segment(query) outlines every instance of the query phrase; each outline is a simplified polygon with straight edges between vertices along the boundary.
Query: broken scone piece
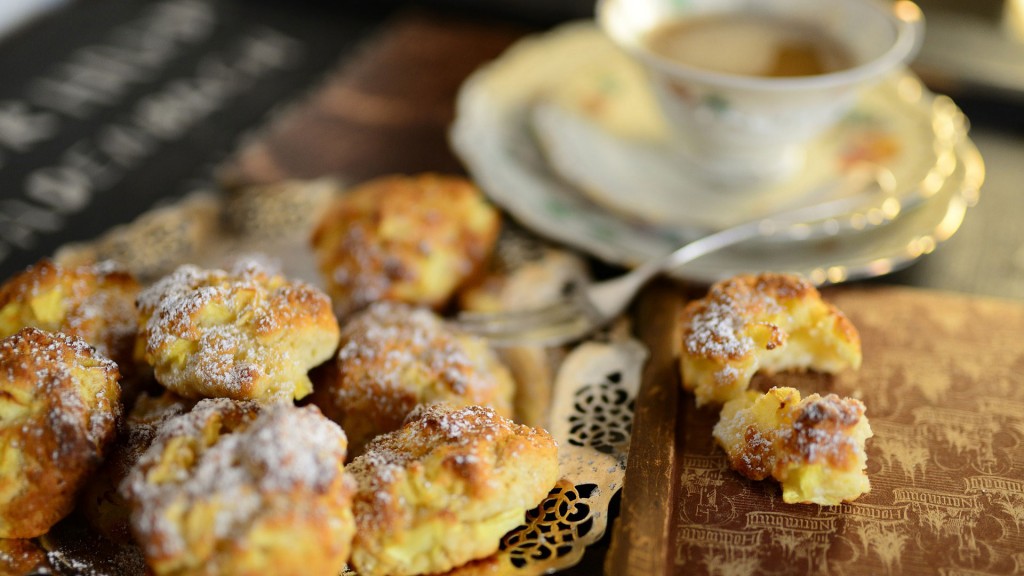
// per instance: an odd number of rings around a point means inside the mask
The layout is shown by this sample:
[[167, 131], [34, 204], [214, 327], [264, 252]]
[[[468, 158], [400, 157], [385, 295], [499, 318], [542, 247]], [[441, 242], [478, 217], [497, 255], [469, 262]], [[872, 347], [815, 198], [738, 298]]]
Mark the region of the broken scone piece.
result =
[[705, 298], [688, 303], [682, 314], [682, 346], [680, 364], [684, 388], [695, 393], [697, 405], [726, 402], [740, 395], [746, 390], [753, 375], [760, 370], [771, 373], [791, 369], [810, 369], [822, 372], [834, 373], [849, 368], [859, 368], [861, 361], [860, 338], [852, 323], [834, 306], [822, 300], [820, 293], [810, 282], [794, 275], [766, 273], [758, 275], [742, 275], [714, 284]]
[[844, 501], [851, 501], [870, 490], [870, 483], [865, 471], [866, 465], [865, 441], [873, 435], [862, 402], [852, 398], [841, 398], [834, 394], [822, 397], [815, 393], [802, 399], [796, 389], [777, 387], [762, 395], [749, 391], [724, 405], [720, 420], [713, 430], [714, 437], [727, 453], [733, 469], [750, 479], [757, 480], [773, 477], [782, 484], [783, 500], [788, 503], [815, 503], [823, 505], [836, 505]]

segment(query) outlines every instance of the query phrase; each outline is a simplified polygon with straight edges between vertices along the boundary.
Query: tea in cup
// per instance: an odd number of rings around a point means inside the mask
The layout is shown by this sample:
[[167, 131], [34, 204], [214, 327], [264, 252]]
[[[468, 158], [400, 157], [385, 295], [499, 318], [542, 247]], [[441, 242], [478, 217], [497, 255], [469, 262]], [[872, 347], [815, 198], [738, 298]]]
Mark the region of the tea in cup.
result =
[[802, 167], [805, 147], [817, 136], [838, 122], [854, 105], [860, 92], [908, 62], [918, 51], [923, 37], [923, 20], [919, 8], [907, 0], [890, 3], [877, 0], [600, 0], [597, 9], [598, 22], [608, 36], [647, 68], [653, 88], [666, 119], [678, 134], [679, 144], [692, 169], [718, 184], [747, 184], [782, 179]]

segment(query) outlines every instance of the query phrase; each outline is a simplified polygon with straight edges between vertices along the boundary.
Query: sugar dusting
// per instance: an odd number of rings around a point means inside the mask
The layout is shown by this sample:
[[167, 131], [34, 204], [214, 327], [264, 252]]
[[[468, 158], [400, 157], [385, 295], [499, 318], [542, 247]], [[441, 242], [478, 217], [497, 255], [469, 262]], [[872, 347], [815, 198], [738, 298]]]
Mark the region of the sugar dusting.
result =
[[[143, 316], [148, 318], [144, 328], [147, 354], [157, 359], [158, 376], [164, 384], [176, 389], [193, 384], [207, 391], [235, 397], [246, 396], [255, 383], [266, 381], [279, 375], [304, 374], [309, 367], [301, 364], [307, 354], [291, 352], [291, 338], [298, 330], [313, 329], [308, 325], [330, 315], [330, 300], [315, 288], [302, 282], [285, 282], [282, 277], [270, 275], [258, 259], [246, 259], [238, 263], [232, 272], [206, 270], [190, 265], [182, 266], [140, 294], [138, 303]], [[186, 356], [180, 365], [161, 356], [176, 348]], [[180, 350], [181, 342], [188, 343], [184, 351]]]
[[[548, 434], [499, 416], [492, 408], [473, 406], [456, 409], [447, 404], [420, 405], [408, 417], [406, 423], [401, 429], [378, 437], [368, 445], [365, 454], [356, 458], [347, 468], [359, 484], [359, 492], [354, 504], [357, 520], [361, 523], [382, 525], [402, 507], [403, 502], [396, 502], [392, 492], [417, 470], [421, 470], [428, 458], [443, 454], [446, 462], [457, 472], [473, 470], [494, 469], [510, 464], [516, 454], [515, 448], [501, 461], [496, 461], [495, 446], [518, 437], [526, 443], [554, 443]], [[489, 477], [489, 473], [478, 473], [477, 481]], [[473, 482], [475, 477], [466, 477], [466, 482]]]
[[754, 350], [754, 340], [744, 333], [747, 323], [736, 303], [728, 299], [724, 302], [711, 302], [699, 313], [692, 317], [685, 341], [685, 345], [688, 353], [705, 357], [738, 358]]
[[[33, 328], [24, 328], [13, 336], [0, 340], [0, 370], [7, 382], [0, 382], [0, 389], [13, 385], [23, 379], [30, 379], [36, 391], [48, 400], [48, 413], [43, 415], [51, 431], [81, 430], [90, 444], [99, 448], [112, 433], [116, 420], [120, 414], [120, 405], [116, 396], [104, 393], [104, 386], [109, 384], [116, 388], [118, 369], [114, 362], [97, 354], [85, 341], [67, 334], [47, 332]], [[83, 394], [96, 395], [95, 405], [86, 404]], [[94, 372], [90, 378], [81, 378], [75, 369]], [[59, 461], [61, 454], [54, 454], [54, 461]]]
[[114, 261], [104, 261], [83, 269], [95, 276], [97, 286], [95, 291], [86, 295], [69, 313], [66, 322], [69, 328], [76, 333], [83, 335], [88, 334], [89, 326], [99, 324], [103, 325], [103, 335], [90, 342], [102, 354], [119, 362], [128, 363], [138, 328], [138, 314], [134, 303], [134, 299], [138, 286], [127, 270]]
[[[112, 261], [73, 267], [62, 267], [49, 260], [43, 260], [4, 284], [0, 292], [0, 307], [16, 302], [22, 309], [16, 322], [50, 331], [59, 331], [84, 339], [102, 355], [122, 364], [122, 370], [130, 361], [138, 324], [138, 318], [134, 303], [138, 285], [130, 273]], [[46, 310], [44, 317], [39, 317], [33, 303], [38, 298], [48, 298], [56, 294], [60, 303], [59, 311]]]
[[[344, 260], [337, 261], [329, 275], [331, 279], [339, 288], [340, 293], [347, 294], [349, 301], [347, 305], [349, 310], [358, 310], [384, 297], [395, 282], [413, 278], [413, 273], [400, 259], [389, 253], [388, 247], [371, 240], [375, 234], [367, 228], [367, 224], [359, 221], [351, 221], [343, 234], [338, 245], [338, 252], [346, 255]], [[426, 248], [429, 253], [426, 242], [419, 242], [420, 248]]]
[[108, 359], [94, 354], [93, 348], [82, 339], [59, 332], [48, 332], [31, 327], [22, 329], [19, 333], [14, 336], [0, 340], [0, 347], [4, 352], [11, 353], [17, 352], [22, 355], [22, 366], [26, 366], [25, 361], [30, 360], [42, 371], [52, 370], [63, 373], [62, 368], [59, 364], [71, 355], [90, 358], [106, 369], [116, 369], [116, 364]]
[[684, 343], [685, 351], [691, 355], [722, 360], [739, 358], [753, 351], [755, 343], [748, 333], [751, 326], [763, 322], [763, 318], [783, 313], [786, 309], [779, 303], [818, 292], [809, 282], [797, 276], [778, 274], [764, 274], [757, 276], [739, 276], [713, 285], [706, 298], [691, 303], [686, 309]]
[[144, 559], [136, 547], [126, 545], [116, 546], [92, 534], [79, 536], [75, 538], [62, 538], [55, 548], [46, 551], [47, 560], [56, 570], [55, 574], [73, 574], [77, 576], [137, 576], [148, 573]]
[[503, 397], [502, 384], [508, 379], [503, 367], [484, 343], [448, 328], [439, 317], [429, 310], [395, 303], [377, 303], [356, 317], [342, 329], [342, 344], [337, 355], [344, 383], [335, 390], [335, 401], [340, 407], [367, 400], [368, 389], [375, 392], [369, 399], [374, 407], [400, 421], [412, 406], [405, 406], [409, 398], [419, 401], [446, 399], [454, 402], [492, 405], [504, 413], [509, 410], [508, 399]]
[[312, 240], [319, 267], [330, 288], [338, 314], [344, 317], [380, 300], [397, 300], [442, 307], [456, 289], [483, 261], [491, 251], [500, 225], [498, 213], [484, 202], [478, 189], [465, 178], [423, 174], [418, 176], [388, 176], [366, 182], [341, 196], [321, 219]]
[[[830, 471], [849, 471], [864, 463], [863, 442], [870, 431], [862, 425], [865, 407], [860, 401], [831, 394], [823, 397], [813, 393], [800, 401], [797, 390], [789, 388], [773, 388], [771, 391], [721, 419], [714, 429], [714, 436], [726, 451], [734, 468], [746, 477], [757, 480], [772, 476], [778, 479], [792, 466], [822, 465]], [[765, 408], [775, 411], [766, 415]], [[734, 408], [727, 405], [725, 413]]]
[[[214, 535], [219, 539], [242, 538], [255, 519], [268, 512], [266, 497], [273, 494], [286, 494], [293, 491], [322, 492], [342, 474], [342, 463], [346, 454], [347, 440], [339, 427], [322, 416], [315, 407], [298, 408], [284, 404], [261, 408], [257, 403], [211, 399], [200, 401], [190, 413], [169, 420], [120, 489], [135, 505], [132, 520], [136, 530], [146, 534], [150, 554], [181, 553], [188, 545], [180, 526], [168, 518], [168, 512], [175, 504], [190, 507], [202, 504], [215, 504]], [[152, 474], [157, 470], [166, 450], [176, 438], [192, 438], [200, 441], [208, 427], [216, 422], [220, 433], [212, 445], [199, 449], [192, 464], [174, 469], [171, 477], [159, 483], [151, 481]]]
[[459, 343], [456, 334], [445, 327], [441, 319], [428, 310], [394, 303], [377, 303], [343, 329], [343, 344], [337, 355], [343, 364], [356, 366], [375, 364], [374, 378], [387, 385], [401, 386], [400, 378], [404, 369], [413, 364], [421, 364], [432, 373], [439, 375], [453, 392], [463, 395], [470, 388], [486, 388], [494, 386], [493, 382], [477, 374], [477, 366]]
[[860, 421], [864, 413], [864, 405], [858, 400], [850, 398], [841, 398], [833, 393], [822, 398], [815, 394], [804, 399], [797, 407], [792, 426], [779, 432], [780, 441], [784, 444], [788, 460], [796, 460], [810, 464], [823, 463], [835, 468], [846, 468], [854, 463], [854, 454], [860, 450], [858, 439], [851, 435], [851, 431]]

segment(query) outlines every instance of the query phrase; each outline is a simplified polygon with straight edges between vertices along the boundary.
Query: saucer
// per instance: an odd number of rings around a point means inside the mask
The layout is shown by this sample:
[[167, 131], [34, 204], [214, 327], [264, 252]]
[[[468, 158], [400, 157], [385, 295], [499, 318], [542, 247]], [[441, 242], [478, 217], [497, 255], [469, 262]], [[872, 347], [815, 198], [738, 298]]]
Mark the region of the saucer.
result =
[[[671, 251], [702, 232], [694, 228], [656, 225], [641, 218], [626, 217], [596, 202], [553, 170], [533, 131], [534, 109], [558, 83], [580, 70], [579, 59], [605, 42], [590, 22], [565, 25], [550, 32], [522, 40], [490, 64], [473, 73], [460, 90], [449, 140], [480, 188], [522, 224], [540, 234], [580, 249], [611, 263], [633, 266]], [[950, 173], [944, 177], [926, 177], [920, 188], [900, 200], [907, 206], [892, 224], [842, 238], [790, 243], [782, 250], [777, 246], [739, 246], [708, 255], [674, 272], [678, 278], [706, 282], [742, 272], [766, 270], [798, 272], [818, 282], [832, 282], [885, 274], [924, 255], [956, 231], [968, 207], [975, 201], [984, 175], [983, 163], [973, 144], [961, 129], [951, 136], [956, 141], [943, 169]], [[658, 126], [625, 123], [639, 131]]]
[[547, 159], [555, 173], [598, 204], [625, 217], [659, 225], [710, 232], [801, 205], [817, 203], [854, 194], [879, 179], [879, 184], [906, 209], [935, 191], [924, 182], [943, 182], [954, 169], [953, 146], [965, 129], [962, 114], [947, 98], [931, 96], [909, 72], [899, 72], [863, 93], [854, 108], [840, 123], [814, 140], [803, 150], [802, 168], [793, 175], [776, 182], [724, 185], [704, 176], [699, 163], [691, 159], [660, 112], [643, 69], [611, 43], [599, 30], [580, 30], [576, 41], [589, 44], [585, 52], [560, 54], [554, 41], [546, 56], [574, 60], [575, 70], [547, 87], [532, 109], [531, 123]]

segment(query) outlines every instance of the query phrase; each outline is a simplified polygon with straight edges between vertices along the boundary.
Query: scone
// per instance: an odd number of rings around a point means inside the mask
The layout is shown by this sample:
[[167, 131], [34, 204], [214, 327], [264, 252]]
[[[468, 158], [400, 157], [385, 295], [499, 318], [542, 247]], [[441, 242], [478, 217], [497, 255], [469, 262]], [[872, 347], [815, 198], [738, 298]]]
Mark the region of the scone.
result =
[[860, 338], [852, 323], [835, 307], [823, 301], [819, 292], [811, 283], [797, 276], [767, 273], [759, 275], [741, 275], [713, 285], [705, 298], [689, 303], [682, 312], [682, 344], [680, 358], [683, 387], [694, 393], [698, 406], [709, 403], [721, 404], [740, 395], [746, 390], [753, 375], [760, 370], [768, 373], [791, 369], [809, 369], [832, 374], [848, 368], [859, 368], [861, 361]]
[[402, 576], [427, 573], [439, 573], [497, 551], [501, 536], [522, 523], [526, 512], [544, 499], [558, 478], [557, 445], [547, 432], [521, 425], [498, 416], [493, 410], [481, 407], [456, 408], [437, 404], [418, 408], [400, 429], [375, 439], [348, 468], [358, 484], [354, 505], [357, 527], [352, 553], [352, 564], [361, 576]]
[[171, 418], [188, 412], [195, 403], [167, 391], [158, 396], [141, 394], [124, 419], [122, 429], [99, 470], [90, 477], [79, 499], [79, 509], [92, 527], [109, 540], [121, 543], [131, 541], [129, 525], [130, 510], [128, 504], [118, 491], [118, 487], [153, 441], [163, 424]]
[[339, 574], [347, 561], [354, 527], [351, 504], [353, 486], [342, 470], [347, 447], [345, 435], [337, 425], [322, 416], [315, 407], [297, 408], [288, 404], [261, 405], [251, 401], [220, 399], [201, 400], [190, 413], [168, 420], [120, 488], [132, 508], [131, 527], [152, 571], [158, 575], [334, 575]]
[[83, 339], [101, 354], [117, 363], [122, 376], [136, 376], [134, 352], [139, 319], [134, 303], [141, 287], [132, 275], [111, 262], [70, 267], [62, 267], [49, 260], [43, 260], [6, 282], [0, 289], [0, 338], [10, 336], [29, 326], [51, 332], [60, 332]]
[[836, 505], [844, 501], [851, 501], [870, 490], [870, 483], [865, 471], [866, 465], [865, 442], [872, 434], [863, 405], [859, 400], [839, 397], [833, 394], [822, 397], [815, 393], [801, 400], [800, 393], [793, 388], [773, 388], [764, 395], [749, 391], [724, 405], [720, 420], [713, 430], [714, 438], [727, 453], [733, 469], [750, 479], [761, 480], [770, 476], [781, 482], [784, 502]]
[[419, 404], [444, 401], [457, 406], [484, 405], [494, 408], [499, 416], [511, 417], [514, 384], [508, 371], [483, 340], [457, 331], [445, 325], [442, 319], [429, 310], [395, 303], [381, 302], [356, 315], [343, 327], [334, 376], [318, 387], [312, 399], [329, 417], [340, 424], [349, 437], [353, 454], [359, 454], [364, 445], [376, 436], [399, 428], [409, 413]]
[[492, 250], [500, 228], [500, 216], [472, 183], [461, 177], [424, 174], [416, 176], [388, 176], [362, 184], [341, 197], [324, 214], [312, 237], [313, 248], [339, 317], [343, 317], [376, 301], [387, 300], [439, 308], [446, 304], [460, 285], [475, 273]]
[[33, 328], [24, 328], [13, 336], [0, 340], [0, 538], [28, 538], [41, 535], [72, 510], [76, 496], [90, 474], [96, 469], [116, 434], [117, 422], [121, 414], [117, 366], [101, 356], [82, 340], [61, 333], [49, 333]]
[[187, 264], [142, 292], [138, 301], [142, 319], [141, 341], [145, 358], [153, 367], [156, 379], [168, 389], [185, 398], [220, 397], [266, 401], [299, 399], [313, 390], [307, 371], [331, 357], [338, 343], [339, 328], [327, 296], [314, 287], [250, 265], [234, 271], [204, 270]]

